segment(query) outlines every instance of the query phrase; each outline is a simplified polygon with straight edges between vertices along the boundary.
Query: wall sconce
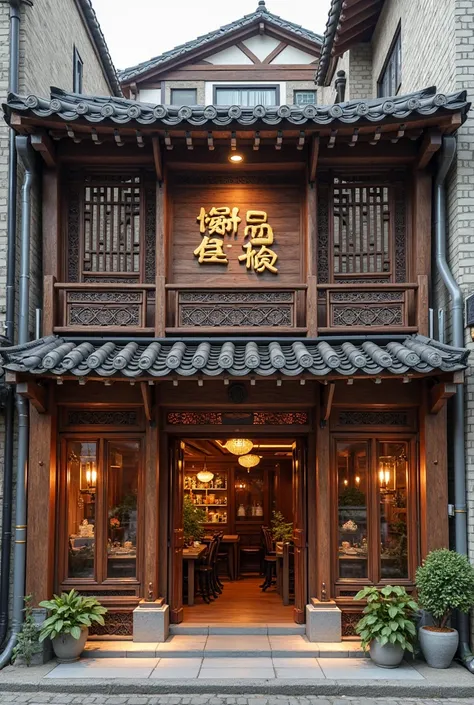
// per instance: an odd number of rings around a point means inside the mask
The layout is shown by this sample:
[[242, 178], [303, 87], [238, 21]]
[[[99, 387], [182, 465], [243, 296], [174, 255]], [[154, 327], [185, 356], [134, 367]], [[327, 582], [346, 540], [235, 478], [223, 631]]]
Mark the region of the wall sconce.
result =
[[390, 485], [394, 483], [395, 475], [394, 471], [395, 469], [395, 456], [379, 456], [379, 481], [380, 489], [386, 491], [390, 490]]
[[360, 476], [356, 475], [358, 476], [355, 476], [355, 483], [358, 488], [360, 484]]
[[95, 494], [97, 482], [97, 472], [95, 460], [89, 460], [81, 456], [81, 493], [86, 494]]

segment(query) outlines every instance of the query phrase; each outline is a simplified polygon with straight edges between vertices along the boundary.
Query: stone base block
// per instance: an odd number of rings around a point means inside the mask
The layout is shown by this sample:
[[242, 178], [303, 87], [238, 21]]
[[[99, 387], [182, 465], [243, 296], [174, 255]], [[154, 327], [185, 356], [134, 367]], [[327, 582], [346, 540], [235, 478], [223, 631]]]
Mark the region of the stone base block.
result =
[[169, 634], [169, 605], [163, 605], [158, 607], [153, 606], [149, 607], [143, 606], [139, 606], [133, 610], [133, 642], [165, 642]]
[[317, 608], [309, 603], [306, 607], [306, 633], [307, 637], [310, 642], [340, 642], [342, 638], [341, 627], [341, 611], [337, 606], [333, 605], [327, 607], [318, 606]]

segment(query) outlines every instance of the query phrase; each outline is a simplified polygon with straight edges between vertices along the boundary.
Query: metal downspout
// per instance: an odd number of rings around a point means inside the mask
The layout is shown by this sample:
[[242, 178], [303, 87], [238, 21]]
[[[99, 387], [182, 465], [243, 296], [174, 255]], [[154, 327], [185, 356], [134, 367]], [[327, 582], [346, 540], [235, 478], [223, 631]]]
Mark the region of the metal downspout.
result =
[[[14, 547], [13, 586], [13, 611], [11, 635], [3, 652], [0, 657], [0, 669], [9, 663], [23, 620], [23, 615], [25, 588], [26, 557], [27, 503], [26, 495], [29, 430], [28, 400], [16, 394], [16, 403], [18, 415], [18, 451], [16, 485], [16, 501]], [[30, 138], [18, 135], [15, 140], [17, 151], [25, 167], [25, 171], [21, 195], [20, 277], [19, 300], [19, 344], [25, 344], [28, 340], [30, 257], [31, 223], [31, 190], [34, 178], [34, 155], [30, 146]]]
[[[434, 221], [436, 266], [451, 298], [452, 330], [452, 344], [457, 347], [464, 347], [463, 295], [449, 267], [446, 256], [446, 190], [445, 181], [456, 152], [456, 139], [452, 136], [444, 136], [435, 181]], [[465, 431], [464, 386], [459, 384], [453, 400], [454, 464], [455, 523], [455, 547], [457, 552], [467, 555], [467, 522], [465, 460]], [[469, 646], [469, 618], [467, 614], [458, 613], [458, 625], [460, 640], [458, 656], [467, 669], [474, 673], [474, 657]]]
[[[7, 395], [5, 407], [5, 443], [3, 487], [0, 572], [0, 646], [4, 641], [8, 631], [10, 568], [12, 535], [13, 461], [14, 433], [14, 391], [10, 384], [7, 388]], [[17, 158], [14, 129], [10, 128], [9, 133], [8, 198], [7, 241], [6, 304], [5, 334], [11, 346], [14, 342], [16, 250], [17, 188]], [[19, 93], [19, 45], [20, 23], [20, 0], [10, 0], [9, 55], [9, 92]]]

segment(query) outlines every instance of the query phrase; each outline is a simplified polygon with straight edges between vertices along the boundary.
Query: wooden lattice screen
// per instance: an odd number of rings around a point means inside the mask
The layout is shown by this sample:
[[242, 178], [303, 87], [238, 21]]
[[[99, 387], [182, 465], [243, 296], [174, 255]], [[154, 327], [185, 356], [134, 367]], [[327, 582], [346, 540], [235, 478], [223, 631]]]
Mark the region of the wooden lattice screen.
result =
[[393, 262], [392, 208], [393, 198], [392, 188], [389, 184], [371, 183], [362, 177], [344, 178], [334, 177], [332, 189], [333, 223], [332, 256], [333, 274], [335, 279], [343, 279], [348, 276], [367, 275], [391, 276]]

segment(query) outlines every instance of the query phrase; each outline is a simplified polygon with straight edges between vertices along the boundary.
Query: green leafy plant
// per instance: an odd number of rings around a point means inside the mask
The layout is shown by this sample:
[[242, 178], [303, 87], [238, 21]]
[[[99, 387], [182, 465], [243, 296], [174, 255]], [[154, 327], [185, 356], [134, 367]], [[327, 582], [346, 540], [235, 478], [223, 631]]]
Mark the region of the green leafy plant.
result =
[[35, 622], [33, 617], [31, 604], [32, 596], [28, 595], [24, 599], [25, 606], [23, 610], [25, 614], [25, 618], [17, 638], [17, 642], [13, 650], [12, 663], [19, 659], [24, 661], [28, 667], [30, 666], [33, 656], [42, 650], [39, 640], [40, 631], [38, 626]]
[[52, 600], [40, 602], [40, 606], [46, 608], [51, 614], [43, 623], [39, 638], [40, 643], [48, 637], [52, 639], [61, 634], [70, 634], [76, 639], [80, 638], [82, 630], [91, 626], [93, 622], [104, 625], [103, 615], [108, 611], [93, 597], [81, 597], [78, 592], [73, 589], [68, 593], [63, 593], [59, 596], [54, 595]]
[[366, 587], [357, 593], [353, 600], [368, 600], [363, 612], [364, 616], [357, 624], [356, 631], [361, 637], [361, 644], [365, 651], [373, 640], [377, 640], [382, 646], [386, 644], [398, 644], [405, 650], [413, 652], [413, 647], [412, 643], [416, 634], [414, 622], [415, 613], [418, 609], [418, 605], [406, 591], [404, 587], [388, 585], [380, 589], [371, 586]]
[[474, 569], [466, 556], [447, 549], [439, 549], [429, 553], [416, 572], [416, 586], [421, 607], [431, 614], [438, 628], [445, 629], [453, 610], [457, 609], [466, 614], [474, 604]]
[[339, 495], [339, 506], [365, 506], [365, 495], [363, 491], [356, 487], [345, 487]]
[[271, 523], [271, 528], [273, 540], [276, 542], [286, 542], [291, 540], [293, 535], [293, 523], [285, 521], [283, 514], [279, 511], [273, 511], [273, 517]]
[[204, 534], [204, 530], [203, 525], [206, 520], [206, 514], [204, 510], [194, 505], [189, 495], [185, 495], [183, 502], [183, 532], [185, 541], [189, 542], [193, 540], [198, 540], [202, 538]]

